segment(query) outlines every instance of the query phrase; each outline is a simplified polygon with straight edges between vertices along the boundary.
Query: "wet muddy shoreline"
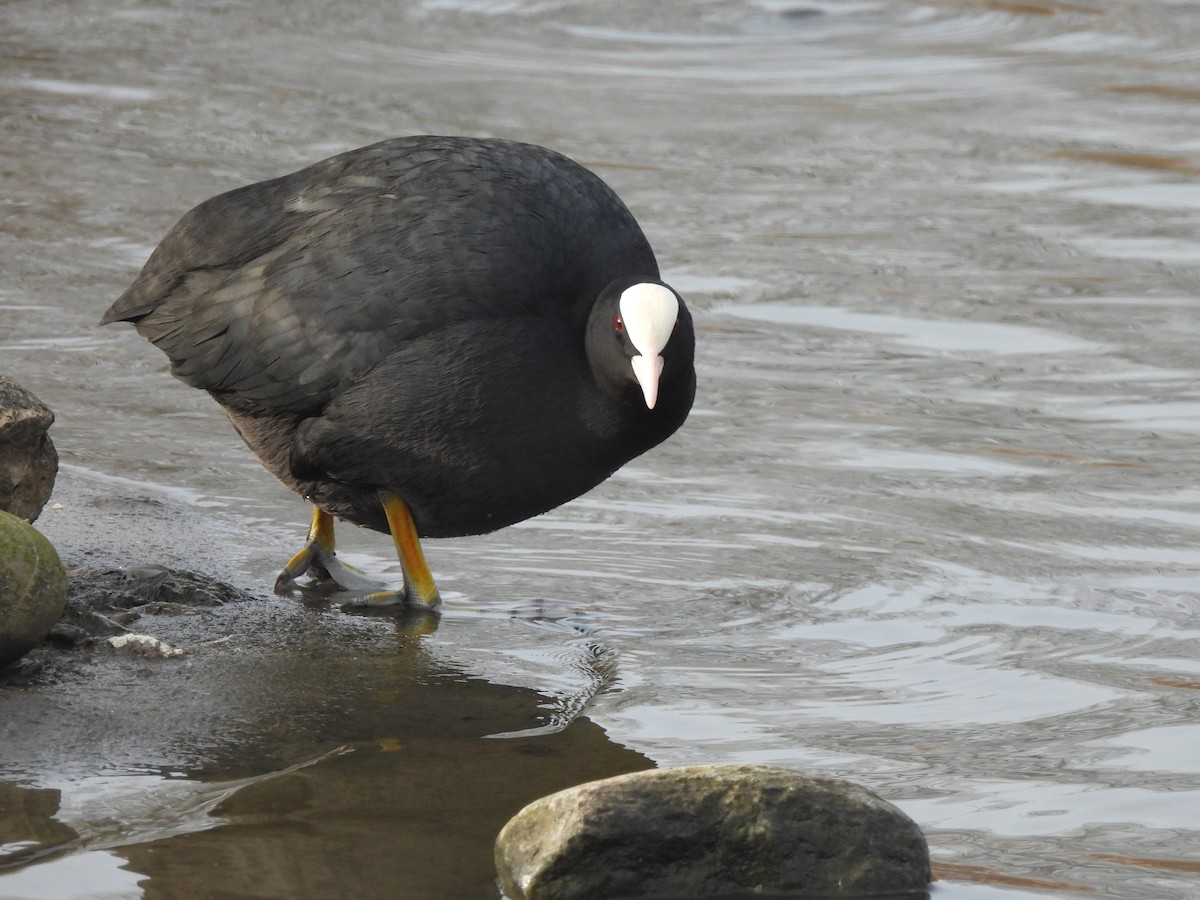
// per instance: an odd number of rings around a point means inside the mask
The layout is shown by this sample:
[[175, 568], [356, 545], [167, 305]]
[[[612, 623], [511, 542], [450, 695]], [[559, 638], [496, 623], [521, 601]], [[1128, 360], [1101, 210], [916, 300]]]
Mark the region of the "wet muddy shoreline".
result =
[[[123, 496], [68, 473], [40, 525], [57, 542], [79, 581], [65, 621], [86, 629], [92, 637], [33, 651], [29, 663], [8, 674], [1, 731], [6, 771], [43, 774], [5, 782], [5, 809], [25, 809], [23, 826], [9, 819], [0, 832], [26, 842], [5, 856], [3, 872], [36, 860], [53, 880], [57, 869], [81, 854], [101, 868], [100, 857], [118, 852], [140, 872], [168, 883], [204, 873], [207, 890], [242, 890], [246, 875], [237, 869], [214, 875], [209, 857], [225, 844], [205, 837], [212, 828], [235, 830], [244, 849], [255, 854], [255, 890], [266, 896], [302, 896], [323, 882], [363, 896], [380, 895], [401, 878], [415, 890], [466, 897], [495, 895], [492, 844], [501, 825], [527, 801], [584, 780], [648, 768], [652, 761], [612, 743], [596, 725], [576, 717], [591, 687], [573, 698], [489, 683], [429, 654], [402, 614], [355, 616], [329, 606], [241, 591], [205, 576], [176, 576], [164, 586], [142, 565], [131, 577], [140, 590], [176, 598], [122, 623], [122, 610], [105, 604], [129, 599], [130, 576], [112, 568], [130, 548], [159, 541], [164, 528], [203, 544], [216, 528], [227, 541], [232, 529], [169, 499]], [[367, 816], [343, 825], [362, 852], [329, 855], [306, 849], [309, 819], [340, 818], [355, 809]], [[124, 628], [153, 636], [184, 652], [178, 659], [113, 650], [104, 635]], [[51, 786], [87, 774], [91, 798], [74, 798]], [[366, 776], [370, 794], [356, 797], [348, 786]], [[366, 730], [338, 719], [371, 717], [378, 716]], [[0, 881], [0, 892], [21, 890], [14, 876]], [[114, 815], [127, 821], [118, 831], [105, 825]], [[103, 608], [104, 620], [86, 621]]]

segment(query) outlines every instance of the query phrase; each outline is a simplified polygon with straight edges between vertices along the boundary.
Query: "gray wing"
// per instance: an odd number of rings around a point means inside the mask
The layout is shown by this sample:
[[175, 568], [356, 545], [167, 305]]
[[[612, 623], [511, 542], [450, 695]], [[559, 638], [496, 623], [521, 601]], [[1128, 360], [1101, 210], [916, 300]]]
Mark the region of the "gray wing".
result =
[[188, 213], [164, 238], [133, 285], [108, 310], [101, 322], [130, 321], [171, 359], [173, 373], [190, 385], [276, 409], [311, 414], [410, 340], [470, 319], [532, 314], [582, 319], [596, 294], [611, 280], [626, 275], [658, 276], [653, 253], [631, 214], [611, 190], [592, 173], [550, 150], [502, 141], [423, 137], [396, 139], [337, 156], [292, 174], [216, 196]]

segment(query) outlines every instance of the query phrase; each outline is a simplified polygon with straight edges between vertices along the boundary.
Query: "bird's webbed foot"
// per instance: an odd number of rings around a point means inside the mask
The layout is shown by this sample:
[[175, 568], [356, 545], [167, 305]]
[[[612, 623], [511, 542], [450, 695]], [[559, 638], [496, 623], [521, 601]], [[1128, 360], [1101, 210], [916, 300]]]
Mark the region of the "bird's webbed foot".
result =
[[404, 589], [395, 589], [366, 577], [337, 558], [335, 550], [333, 516], [319, 508], [315, 509], [306, 544], [287, 564], [276, 578], [275, 593], [285, 593], [299, 578], [307, 576], [324, 585], [332, 584], [344, 596], [338, 598], [344, 606], [367, 609], [406, 605], [432, 613], [440, 605], [440, 595], [425, 562], [412, 517], [405, 502], [390, 492], [381, 490], [380, 497], [404, 574]]
[[343, 591], [368, 595], [381, 592], [383, 587], [380, 583], [366, 577], [350, 566], [340, 561], [336, 556], [334, 538], [334, 520], [330, 514], [316, 507], [305, 546], [296, 555], [292, 557], [277, 577], [274, 588], [276, 593], [283, 593], [300, 578], [306, 575], [319, 582], [331, 583]]

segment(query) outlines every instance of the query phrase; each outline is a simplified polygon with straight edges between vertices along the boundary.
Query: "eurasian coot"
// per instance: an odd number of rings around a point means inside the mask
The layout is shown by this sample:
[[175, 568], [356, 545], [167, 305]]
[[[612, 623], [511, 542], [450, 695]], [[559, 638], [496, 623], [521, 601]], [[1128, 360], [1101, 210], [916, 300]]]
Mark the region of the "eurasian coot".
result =
[[695, 392], [693, 322], [680, 296], [660, 280], [655, 255], [630, 211], [599, 177], [561, 154], [529, 144], [490, 139], [420, 136], [393, 139], [335, 156], [291, 174], [217, 195], [186, 214], [165, 237], [130, 288], [107, 311], [100, 324], [126, 320], [168, 355], [175, 376], [212, 394], [268, 471], [316, 506], [306, 546], [283, 568], [277, 590], [309, 571], [350, 588], [357, 580], [334, 556], [333, 517], [392, 535], [405, 573], [405, 590], [370, 594], [367, 602], [409, 601], [431, 607], [440, 601], [417, 538], [482, 534], [545, 512], [587, 491], [681, 427]]

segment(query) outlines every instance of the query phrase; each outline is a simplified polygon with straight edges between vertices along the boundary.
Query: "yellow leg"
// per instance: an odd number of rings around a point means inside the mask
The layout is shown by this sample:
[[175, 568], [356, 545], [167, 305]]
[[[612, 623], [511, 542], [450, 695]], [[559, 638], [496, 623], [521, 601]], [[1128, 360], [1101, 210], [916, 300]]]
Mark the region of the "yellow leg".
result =
[[335, 548], [334, 521], [333, 516], [314, 506], [314, 512], [306, 543], [303, 549], [290, 559], [277, 578], [275, 585], [276, 592], [280, 592], [298, 578], [307, 572], [312, 564], [322, 565], [325, 560], [333, 557]]
[[324, 552], [331, 552], [335, 551], [334, 516], [315, 506], [314, 511], [307, 538], [307, 542], [314, 545]]
[[439, 592], [426, 563], [412, 516], [405, 501], [391, 491], [381, 490], [379, 494], [390, 529], [397, 554], [403, 568], [407, 602], [433, 609], [440, 604]]

